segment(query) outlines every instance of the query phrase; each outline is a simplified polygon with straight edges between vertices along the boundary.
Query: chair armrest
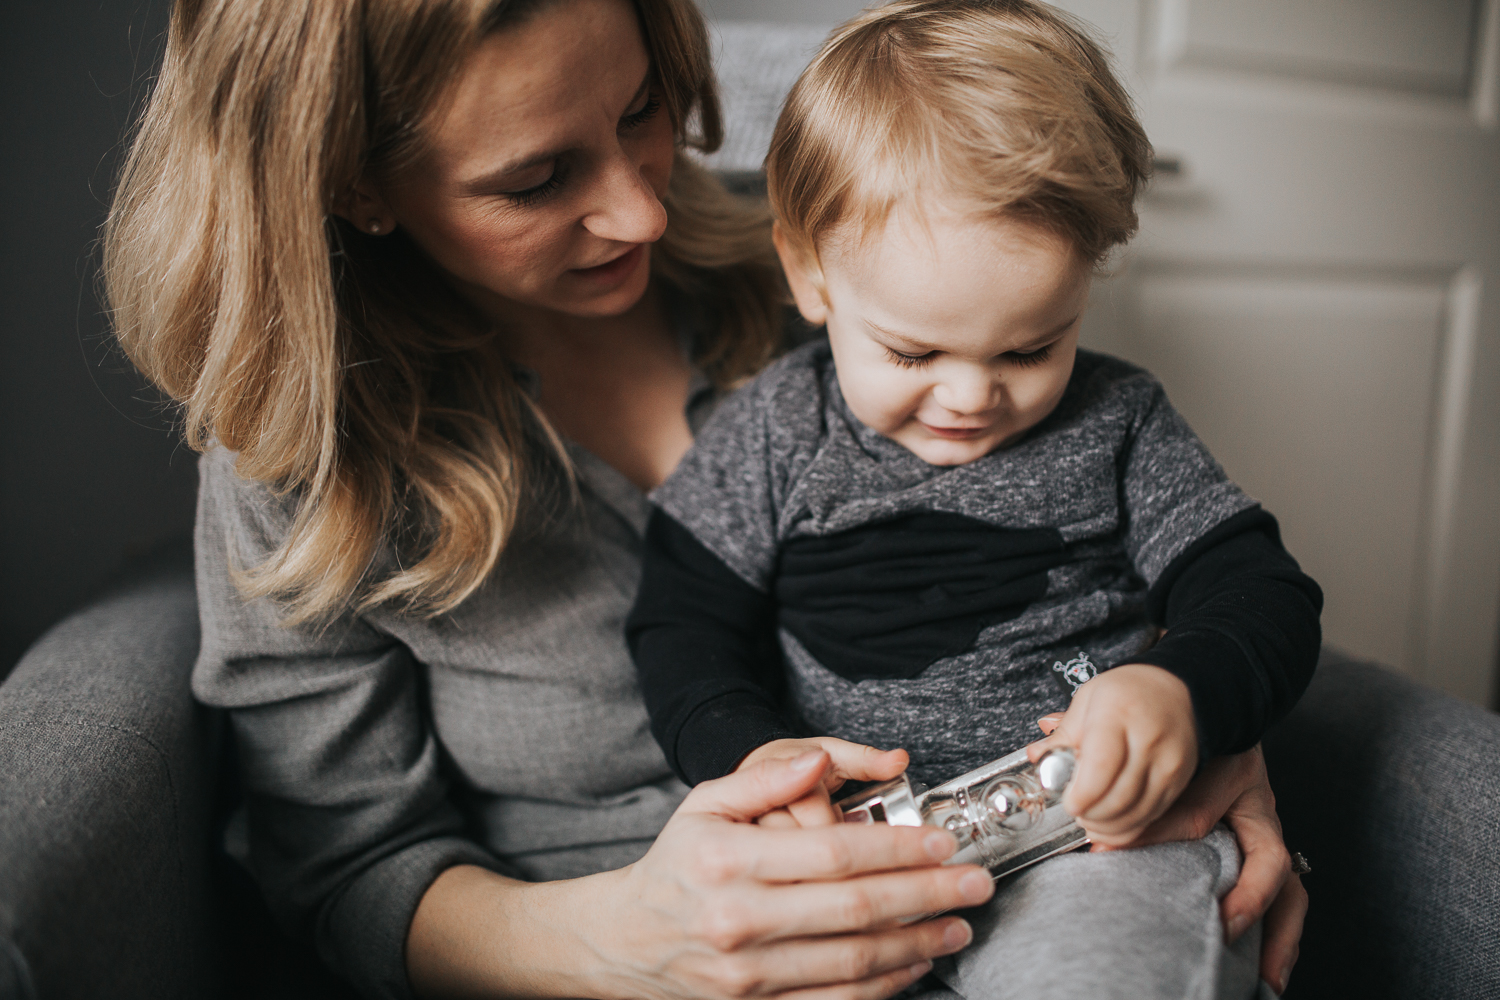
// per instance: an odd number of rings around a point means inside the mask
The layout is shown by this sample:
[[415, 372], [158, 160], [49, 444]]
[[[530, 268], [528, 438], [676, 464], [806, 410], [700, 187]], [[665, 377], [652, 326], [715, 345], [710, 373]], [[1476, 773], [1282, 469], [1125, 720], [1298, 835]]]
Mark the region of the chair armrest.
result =
[[1288, 846], [1307, 855], [1314, 871], [1303, 879], [1311, 898], [1300, 959], [1287, 997], [1359, 996], [1364, 998], [1500, 996], [1500, 717], [1388, 671], [1326, 649], [1313, 682], [1297, 708], [1264, 740], [1267, 759]]
[[54, 627], [26, 655], [0, 688], [0, 942], [0, 981], [25, 996], [108, 996], [121, 998], [208, 995], [211, 970], [211, 897], [208, 874], [216, 721], [192, 701], [188, 678], [200, 642], [191, 564], [182, 553], [117, 587]]

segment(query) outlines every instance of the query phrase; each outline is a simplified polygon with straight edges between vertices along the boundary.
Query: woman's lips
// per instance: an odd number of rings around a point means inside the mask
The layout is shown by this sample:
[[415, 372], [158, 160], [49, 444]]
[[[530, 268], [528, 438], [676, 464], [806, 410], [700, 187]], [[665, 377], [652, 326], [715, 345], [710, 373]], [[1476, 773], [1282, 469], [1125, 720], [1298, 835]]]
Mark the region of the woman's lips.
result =
[[588, 282], [604, 285], [619, 283], [633, 273], [642, 260], [645, 250], [645, 244], [638, 244], [623, 254], [609, 261], [593, 267], [570, 270], [570, 274]]

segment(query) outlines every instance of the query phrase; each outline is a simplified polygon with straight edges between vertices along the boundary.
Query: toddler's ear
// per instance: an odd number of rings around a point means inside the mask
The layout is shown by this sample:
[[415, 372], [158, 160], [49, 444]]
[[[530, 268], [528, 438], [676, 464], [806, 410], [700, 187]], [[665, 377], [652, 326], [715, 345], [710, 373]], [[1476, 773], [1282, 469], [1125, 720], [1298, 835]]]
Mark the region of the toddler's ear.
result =
[[819, 327], [826, 323], [829, 310], [823, 294], [821, 269], [815, 260], [791, 245], [778, 221], [773, 226], [773, 241], [780, 259], [796, 304], [803, 318], [812, 326]]

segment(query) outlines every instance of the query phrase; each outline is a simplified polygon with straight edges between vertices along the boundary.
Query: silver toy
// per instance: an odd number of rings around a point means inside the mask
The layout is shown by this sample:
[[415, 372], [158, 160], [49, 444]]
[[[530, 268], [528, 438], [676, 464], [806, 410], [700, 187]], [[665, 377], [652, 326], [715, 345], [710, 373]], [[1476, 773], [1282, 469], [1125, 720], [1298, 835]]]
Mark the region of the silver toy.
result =
[[928, 790], [904, 776], [868, 788], [839, 802], [846, 822], [914, 826], [929, 825], [946, 829], [958, 839], [959, 849], [945, 864], [974, 863], [984, 866], [997, 879], [1045, 859], [1090, 843], [1085, 833], [1061, 805], [1062, 796], [1072, 778], [1077, 761], [1071, 750], [1054, 749], [1032, 765], [1024, 748]]

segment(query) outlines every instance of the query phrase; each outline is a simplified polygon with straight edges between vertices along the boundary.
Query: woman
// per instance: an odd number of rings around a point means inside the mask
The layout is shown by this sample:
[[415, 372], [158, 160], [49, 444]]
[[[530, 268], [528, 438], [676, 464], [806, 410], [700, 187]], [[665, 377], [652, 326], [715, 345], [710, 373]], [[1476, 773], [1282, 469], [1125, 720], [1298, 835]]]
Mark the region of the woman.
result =
[[[904, 988], [970, 939], [959, 917], [901, 926], [896, 918], [982, 902], [991, 884], [976, 868], [936, 866], [954, 847], [944, 833], [889, 829], [768, 830], [753, 823], [824, 779], [822, 754], [706, 784], [685, 797], [650, 738], [619, 627], [633, 595], [646, 491], [671, 471], [715, 398], [771, 355], [781, 334], [781, 293], [764, 214], [732, 200], [683, 150], [716, 147], [721, 133], [703, 26], [689, 0], [179, 0], [162, 73], [128, 161], [106, 231], [106, 283], [121, 340], [139, 367], [183, 405], [188, 442], [204, 452], [196, 544], [203, 643], [193, 688], [203, 702], [229, 710], [243, 762], [247, 807], [228, 835], [282, 922], [367, 995], [702, 996], [795, 993], [877, 999]], [[1292, 879], [1258, 756], [1213, 762], [1153, 835], [1182, 836], [1228, 813], [1249, 855], [1239, 887], [1224, 902], [1229, 930], [1243, 930], [1279, 893], [1264, 960], [1273, 985], [1294, 954], [1305, 899]]]

